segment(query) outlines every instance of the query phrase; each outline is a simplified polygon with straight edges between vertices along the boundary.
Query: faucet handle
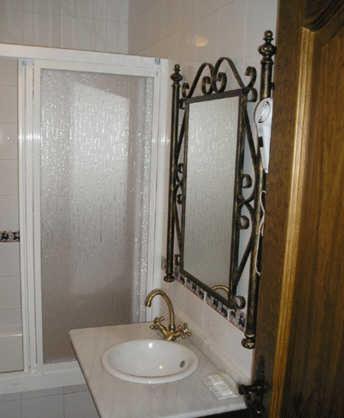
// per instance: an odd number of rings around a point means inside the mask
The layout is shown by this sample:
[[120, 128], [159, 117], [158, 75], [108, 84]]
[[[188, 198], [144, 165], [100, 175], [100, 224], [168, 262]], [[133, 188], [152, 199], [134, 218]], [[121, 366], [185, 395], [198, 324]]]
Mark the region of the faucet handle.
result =
[[183, 338], [185, 338], [192, 335], [192, 332], [190, 331], [186, 322], [182, 323], [184, 324], [181, 324], [177, 327], [179, 332], [180, 332], [180, 336]]
[[159, 316], [154, 318], [152, 324], [150, 325], [150, 329], [158, 329], [160, 324], [165, 320], [165, 317], [163, 316]]

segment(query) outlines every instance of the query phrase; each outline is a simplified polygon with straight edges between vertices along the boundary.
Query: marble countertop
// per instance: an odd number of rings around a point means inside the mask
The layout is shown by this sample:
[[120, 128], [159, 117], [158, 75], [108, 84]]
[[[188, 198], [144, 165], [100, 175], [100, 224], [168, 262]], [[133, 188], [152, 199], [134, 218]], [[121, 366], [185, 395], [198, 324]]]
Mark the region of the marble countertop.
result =
[[203, 383], [203, 379], [210, 374], [219, 372], [218, 368], [194, 346], [187, 339], [180, 342], [192, 349], [199, 359], [198, 369], [190, 376], [182, 380], [171, 383], [149, 385], [126, 382], [110, 375], [103, 368], [101, 359], [104, 352], [113, 345], [135, 339], [158, 338], [156, 331], [150, 330], [147, 323], [139, 324], [112, 326], [72, 330], [70, 336], [79, 362], [101, 418], [188, 418], [205, 416], [223, 412], [246, 408], [242, 396], [218, 401]]

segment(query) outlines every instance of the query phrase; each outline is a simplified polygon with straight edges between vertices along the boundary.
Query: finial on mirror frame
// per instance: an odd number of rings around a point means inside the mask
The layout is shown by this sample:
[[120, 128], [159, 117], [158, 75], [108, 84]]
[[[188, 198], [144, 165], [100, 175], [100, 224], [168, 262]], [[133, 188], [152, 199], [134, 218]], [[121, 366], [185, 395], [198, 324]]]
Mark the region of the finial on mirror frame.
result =
[[261, 65], [262, 71], [261, 75], [260, 94], [260, 100], [266, 98], [271, 97], [271, 93], [273, 88], [272, 75], [272, 70], [273, 62], [272, 57], [276, 54], [276, 50], [277, 50], [276, 46], [272, 44], [273, 39], [273, 33], [270, 29], [264, 32], [264, 44], [257, 49], [262, 56]]
[[263, 59], [271, 60], [272, 56], [276, 53], [276, 46], [272, 44], [273, 39], [273, 33], [271, 30], [267, 30], [264, 34], [264, 38], [265, 43], [258, 48], [259, 53], [263, 56]]
[[179, 64], [175, 64], [174, 68], [174, 72], [172, 73], [171, 78], [173, 80], [174, 84], [179, 84], [180, 82], [183, 78], [180, 72], [181, 71], [180, 66]]

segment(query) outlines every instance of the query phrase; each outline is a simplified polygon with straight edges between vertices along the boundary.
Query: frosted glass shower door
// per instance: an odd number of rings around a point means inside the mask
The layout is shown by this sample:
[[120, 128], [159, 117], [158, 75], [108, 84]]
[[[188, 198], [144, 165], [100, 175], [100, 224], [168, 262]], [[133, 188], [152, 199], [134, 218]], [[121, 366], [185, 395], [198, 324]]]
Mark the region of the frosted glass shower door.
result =
[[153, 112], [153, 78], [145, 77], [50, 69], [42, 69], [40, 73], [40, 239], [42, 307], [43, 358], [45, 363], [70, 360], [73, 356], [68, 335], [69, 329], [135, 322], [144, 319], [143, 298], [146, 292], [148, 231], [151, 165], [151, 151]]

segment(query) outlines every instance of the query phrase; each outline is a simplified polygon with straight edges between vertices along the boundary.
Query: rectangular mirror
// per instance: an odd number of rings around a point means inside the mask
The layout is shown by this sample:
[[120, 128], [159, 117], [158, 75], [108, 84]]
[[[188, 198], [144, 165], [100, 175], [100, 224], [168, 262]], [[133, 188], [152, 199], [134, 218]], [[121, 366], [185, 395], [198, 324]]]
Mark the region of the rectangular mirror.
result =
[[[258, 160], [248, 117], [249, 88], [241, 88], [225, 91], [226, 76], [219, 75], [218, 80], [223, 79], [222, 88], [212, 84], [208, 91], [204, 86], [210, 80], [205, 76], [203, 84], [203, 95], [195, 95], [191, 94], [180, 101], [180, 107], [184, 110], [182, 123], [180, 127], [174, 178], [176, 190], [174, 215], [180, 256], [177, 260], [182, 280], [195, 293], [202, 297], [206, 293], [207, 301], [226, 317], [227, 311], [222, 307], [229, 307], [234, 313], [238, 312], [238, 326], [243, 327], [244, 310], [246, 303], [247, 287], [241, 279], [244, 269], [250, 267], [248, 261], [255, 244], [255, 211], [258, 193], [256, 172]], [[191, 87], [190, 92], [196, 90]]]
[[[182, 273], [186, 276], [201, 282], [210, 289], [219, 285], [229, 286], [231, 270], [231, 257], [233, 238], [235, 243], [235, 222], [233, 214], [238, 153], [239, 118], [240, 93], [233, 93], [228, 96], [210, 100], [208, 96], [198, 97], [189, 101], [186, 106], [186, 127], [184, 149], [185, 173], [184, 192], [185, 200], [183, 210], [182, 228], [184, 245], [181, 260]], [[220, 293], [223, 297], [227, 298], [224, 286]]]

